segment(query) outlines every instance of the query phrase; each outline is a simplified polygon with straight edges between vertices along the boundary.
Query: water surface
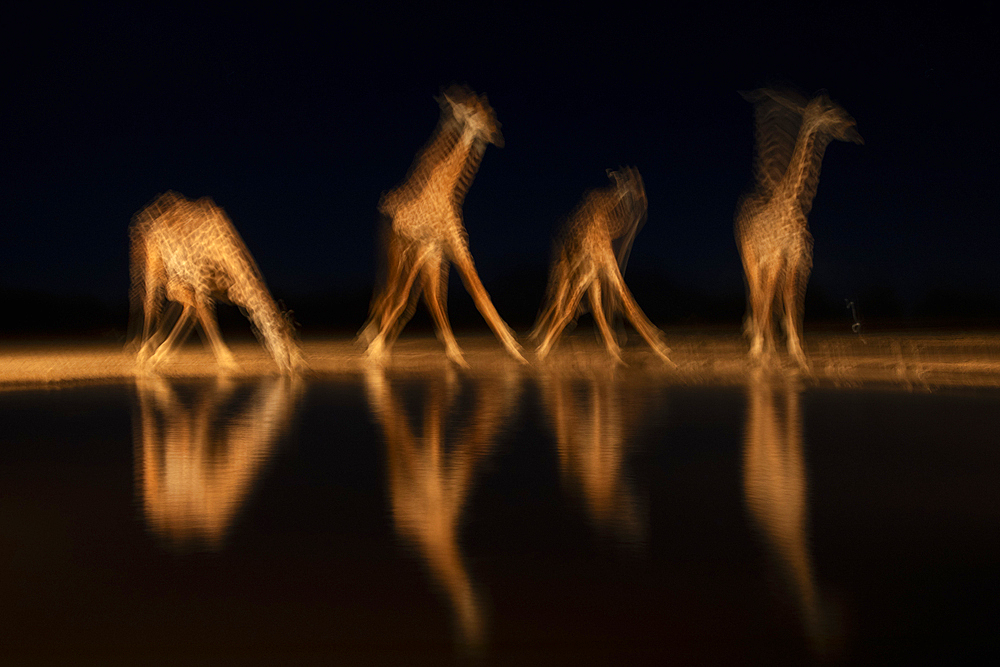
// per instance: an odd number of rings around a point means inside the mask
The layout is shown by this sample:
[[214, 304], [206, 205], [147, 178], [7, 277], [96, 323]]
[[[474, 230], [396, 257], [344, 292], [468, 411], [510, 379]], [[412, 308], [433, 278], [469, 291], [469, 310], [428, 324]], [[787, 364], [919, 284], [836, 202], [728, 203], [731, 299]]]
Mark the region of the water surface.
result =
[[367, 372], [325, 382], [266, 378], [256, 381], [147, 379], [129, 384], [4, 393], [0, 398], [0, 539], [3, 545], [3, 646], [19, 662], [173, 662], [198, 658], [269, 664], [281, 659], [331, 663], [661, 664], [889, 663], [994, 649], [1000, 575], [998, 561], [1000, 393], [984, 389], [930, 393], [820, 389], [782, 378], [757, 377], [736, 388], [686, 387], [624, 371], [503, 371], [462, 374], [443, 369], [429, 372]]

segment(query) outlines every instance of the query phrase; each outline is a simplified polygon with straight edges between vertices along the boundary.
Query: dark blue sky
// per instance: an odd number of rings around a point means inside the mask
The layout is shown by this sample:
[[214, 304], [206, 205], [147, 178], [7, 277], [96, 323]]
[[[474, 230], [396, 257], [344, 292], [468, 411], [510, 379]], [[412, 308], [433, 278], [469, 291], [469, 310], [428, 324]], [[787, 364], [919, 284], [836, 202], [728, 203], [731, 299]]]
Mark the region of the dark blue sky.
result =
[[228, 211], [255, 256], [275, 296], [287, 299], [368, 288], [375, 271], [375, 208], [381, 192], [397, 184], [437, 121], [434, 95], [445, 84], [461, 81], [488, 95], [504, 128], [505, 148], [489, 148], [464, 208], [472, 250], [488, 289], [502, 289], [512, 274], [545, 265], [555, 227], [589, 187], [603, 185], [605, 168], [632, 164], [645, 176], [650, 215], [632, 254], [629, 271], [659, 275], [674, 286], [721, 295], [742, 292], [741, 269], [732, 236], [732, 215], [739, 195], [750, 183], [752, 152], [751, 108], [736, 92], [774, 82], [790, 83], [809, 93], [823, 87], [855, 117], [866, 145], [834, 143], [827, 152], [811, 222], [816, 245], [813, 284], [835, 299], [882, 291], [913, 304], [942, 289], [1000, 299], [998, 209], [997, 20], [994, 3], [975, 3], [967, 8], [893, 10], [832, 5], [779, 16], [709, 7], [661, 16], [615, 5], [588, 12], [383, 7], [374, 13], [277, 11], [270, 13], [94, 12], [26, 17], [7, 26], [3, 120], [3, 231], [0, 237], [0, 288], [95, 296], [112, 304], [127, 299], [127, 228], [131, 215], [160, 192], [173, 188], [191, 197], [209, 195]]

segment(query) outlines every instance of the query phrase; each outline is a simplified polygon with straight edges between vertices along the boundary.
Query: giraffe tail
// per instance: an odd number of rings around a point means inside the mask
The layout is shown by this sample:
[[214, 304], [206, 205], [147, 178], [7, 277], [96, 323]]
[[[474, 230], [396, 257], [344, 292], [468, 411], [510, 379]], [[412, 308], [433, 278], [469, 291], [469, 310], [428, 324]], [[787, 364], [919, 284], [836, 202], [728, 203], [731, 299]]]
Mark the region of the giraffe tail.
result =
[[147, 287], [145, 283], [146, 263], [146, 250], [140, 234], [134, 229], [130, 233], [130, 286], [129, 299], [130, 303], [125, 350], [133, 352], [137, 352], [142, 342], [144, 323], [143, 309]]

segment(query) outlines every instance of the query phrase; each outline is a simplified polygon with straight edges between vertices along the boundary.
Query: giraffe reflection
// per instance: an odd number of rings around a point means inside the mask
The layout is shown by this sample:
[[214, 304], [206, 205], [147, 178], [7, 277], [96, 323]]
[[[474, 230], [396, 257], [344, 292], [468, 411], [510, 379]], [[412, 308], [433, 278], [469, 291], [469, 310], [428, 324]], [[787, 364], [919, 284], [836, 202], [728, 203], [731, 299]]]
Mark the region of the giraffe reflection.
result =
[[771, 377], [766, 370], [757, 369], [749, 383], [744, 450], [744, 491], [750, 515], [770, 545], [795, 592], [807, 635], [815, 650], [824, 651], [829, 647], [830, 637], [826, 614], [814, 573], [807, 533], [807, 481], [802, 437], [801, 390], [796, 379]]
[[[372, 410], [383, 431], [387, 454], [389, 496], [397, 533], [415, 547], [450, 600], [463, 643], [472, 649], [484, 645], [485, 633], [482, 605], [463, 560], [458, 543], [461, 514], [472, 488], [476, 472], [490, 453], [501, 425], [508, 417], [519, 392], [517, 376], [480, 377], [476, 381], [474, 408], [459, 416], [462, 390], [452, 371], [419, 379], [422, 401], [422, 435], [415, 435], [401, 397], [391, 386], [381, 369], [373, 368], [366, 372], [366, 386]], [[453, 447], [445, 446], [451, 423], [464, 424], [453, 438]]]
[[626, 424], [640, 424], [646, 394], [642, 387], [622, 381], [613, 370], [590, 369], [586, 375], [569, 371], [551, 371], [542, 375], [540, 385], [555, 435], [561, 473], [565, 483], [576, 486], [581, 494], [597, 530], [604, 534], [613, 534], [625, 544], [639, 544], [645, 541], [645, 524], [625, 469], [626, 457], [628, 452]]
[[301, 381], [287, 377], [269, 378], [250, 388], [250, 395], [246, 395], [247, 385], [238, 385], [222, 376], [195, 388], [190, 401], [181, 397], [188, 392], [158, 376], [141, 376], [136, 383], [139, 407], [135, 425], [135, 454], [136, 484], [140, 488], [146, 519], [151, 530], [175, 546], [220, 549], [231, 525], [278, 440], [289, 426], [301, 389]]

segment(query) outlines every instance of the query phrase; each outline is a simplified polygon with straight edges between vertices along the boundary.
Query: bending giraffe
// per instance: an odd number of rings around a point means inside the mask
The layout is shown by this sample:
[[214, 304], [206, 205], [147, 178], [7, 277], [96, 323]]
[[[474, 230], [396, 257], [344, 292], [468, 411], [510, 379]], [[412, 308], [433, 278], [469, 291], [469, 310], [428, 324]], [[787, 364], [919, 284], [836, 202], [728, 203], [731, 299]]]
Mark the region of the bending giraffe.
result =
[[755, 189], [739, 202], [736, 215], [735, 234], [745, 272], [748, 295], [748, 311], [745, 321], [745, 331], [751, 338], [751, 358], [769, 357], [774, 349], [775, 327], [773, 317], [782, 318], [789, 353], [800, 367], [808, 368], [801, 342], [805, 291], [812, 264], [813, 239], [808, 229], [808, 217], [817, 188], [821, 164], [826, 147], [834, 139], [863, 144], [854, 119], [823, 92], [809, 101], [794, 92], [761, 89], [742, 95], [755, 106], [756, 140]]
[[[237, 367], [234, 357], [220, 335], [214, 313], [214, 296], [219, 295], [245, 311], [267, 349], [283, 372], [291, 372], [301, 364], [301, 357], [291, 326], [272, 298], [252, 256], [224, 211], [207, 197], [193, 201], [171, 191], [161, 195], [133, 217], [130, 230], [131, 246], [131, 306], [133, 322], [137, 326], [138, 311], [143, 312], [143, 325], [137, 358], [142, 366], [156, 366], [165, 360], [188, 334], [195, 320], [200, 324], [221, 367], [231, 370]], [[181, 313], [168, 336], [165, 331], [170, 323], [160, 316], [164, 297], [183, 306]]]
[[[446, 294], [449, 265], [453, 261], [477, 307], [508, 352], [519, 361], [526, 363], [512, 332], [496, 311], [475, 269], [462, 220], [462, 204], [488, 144], [504, 145], [500, 127], [485, 95], [478, 96], [466, 87], [452, 86], [438, 99], [441, 109], [439, 125], [428, 144], [417, 157], [406, 180], [397, 188], [383, 195], [378, 208], [384, 219], [383, 240], [386, 269], [385, 282], [373, 297], [368, 321], [358, 337], [367, 344], [367, 358], [378, 363], [383, 363], [392, 344], [415, 309], [417, 297], [422, 293], [450, 360], [462, 367], [467, 365], [451, 329], [446, 310]], [[421, 288], [413, 290], [419, 275]]]
[[637, 169], [629, 167], [616, 172], [609, 170], [610, 186], [588, 192], [567, 221], [557, 242], [554, 262], [551, 270], [545, 305], [529, 337], [542, 340], [536, 351], [540, 359], [546, 357], [566, 326], [583, 310], [581, 301], [585, 292], [589, 295], [591, 311], [600, 330], [607, 350], [617, 363], [622, 363], [619, 346], [607, 323], [620, 308], [660, 358], [669, 363], [669, 350], [662, 340], [662, 333], [645, 316], [625, 284], [622, 274], [636, 234], [646, 219], [647, 203], [643, 181]]

